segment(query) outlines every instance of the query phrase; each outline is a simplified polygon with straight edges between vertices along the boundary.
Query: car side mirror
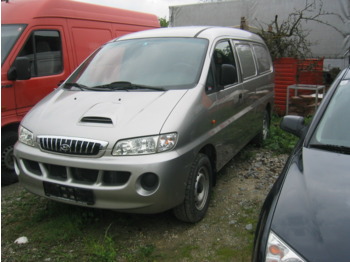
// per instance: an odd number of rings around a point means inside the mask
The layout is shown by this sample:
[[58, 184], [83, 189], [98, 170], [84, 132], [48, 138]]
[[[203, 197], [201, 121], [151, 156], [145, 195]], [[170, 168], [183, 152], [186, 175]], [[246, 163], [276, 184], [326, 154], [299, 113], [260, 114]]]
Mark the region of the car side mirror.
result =
[[31, 78], [31, 68], [30, 59], [27, 57], [17, 57], [13, 65], [8, 72], [7, 77], [8, 75], [8, 80], [27, 80]]
[[229, 64], [222, 64], [221, 67], [221, 72], [220, 85], [224, 86], [235, 83], [237, 79], [237, 74], [236, 69], [233, 65]]
[[304, 133], [306, 128], [305, 121], [304, 117], [298, 116], [289, 115], [284, 117], [283, 118], [280, 124], [280, 128], [285, 131], [290, 133], [298, 137], [301, 137]]

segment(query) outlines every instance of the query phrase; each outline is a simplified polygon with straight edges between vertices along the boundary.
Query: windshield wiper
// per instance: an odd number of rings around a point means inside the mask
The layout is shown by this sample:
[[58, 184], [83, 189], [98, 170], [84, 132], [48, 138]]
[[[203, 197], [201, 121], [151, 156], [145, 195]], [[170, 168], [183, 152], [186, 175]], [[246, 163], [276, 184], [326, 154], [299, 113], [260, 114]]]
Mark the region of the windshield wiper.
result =
[[94, 90], [100, 89], [109, 90], [129, 90], [146, 89], [160, 91], [166, 91], [165, 89], [160, 87], [156, 87], [144, 85], [134, 84], [130, 82], [124, 81], [117, 81], [108, 84], [96, 86], [93, 87]]
[[86, 90], [90, 90], [90, 88], [84, 85], [74, 82], [68, 82], [64, 84], [64, 88], [76, 87], [83, 91]]
[[326, 144], [310, 144], [309, 147], [312, 148], [316, 148], [318, 149], [330, 151], [343, 154], [350, 154], [350, 147], [336, 145]]

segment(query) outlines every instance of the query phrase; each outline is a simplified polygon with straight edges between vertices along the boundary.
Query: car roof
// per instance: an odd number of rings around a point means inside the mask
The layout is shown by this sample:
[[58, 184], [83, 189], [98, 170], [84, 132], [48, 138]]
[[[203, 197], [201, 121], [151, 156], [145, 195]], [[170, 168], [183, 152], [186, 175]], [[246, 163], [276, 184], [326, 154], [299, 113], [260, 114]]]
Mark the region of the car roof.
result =
[[225, 37], [232, 38], [240, 40], [248, 40], [263, 43], [263, 40], [257, 35], [248, 31], [243, 30], [234, 28], [226, 27], [199, 26], [186, 26], [184, 27], [175, 27], [163, 28], [147, 30], [126, 35], [119, 38], [117, 40], [135, 39], [139, 38], [172, 37], [182, 37], [201, 38], [205, 38], [211, 40], [221, 37]]

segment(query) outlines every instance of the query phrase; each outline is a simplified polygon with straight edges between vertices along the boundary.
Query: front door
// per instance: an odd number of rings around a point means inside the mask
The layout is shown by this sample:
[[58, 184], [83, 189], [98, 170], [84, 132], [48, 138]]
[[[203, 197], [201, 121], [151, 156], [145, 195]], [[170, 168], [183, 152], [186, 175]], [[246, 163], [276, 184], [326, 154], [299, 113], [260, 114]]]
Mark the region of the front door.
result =
[[[243, 100], [242, 87], [242, 83], [240, 83], [236, 60], [232, 49], [231, 40], [228, 39], [217, 42], [212, 56], [211, 67], [208, 76], [206, 87], [206, 92], [209, 94], [216, 94], [216, 99], [215, 104], [212, 108], [211, 111], [212, 118], [215, 122], [217, 132], [215, 145], [218, 155], [217, 161], [219, 167], [221, 166], [231, 159], [241, 148], [241, 136], [244, 131], [238, 123], [240, 122], [240, 113], [244, 105]], [[226, 73], [230, 71], [230, 75]]]
[[23, 47], [16, 57], [28, 57], [31, 62], [31, 78], [28, 80], [18, 80], [14, 81], [14, 88], [17, 111], [17, 115], [23, 115], [33, 106], [44, 97], [56, 88], [67, 78], [70, 73], [68, 58], [63, 56], [64, 50], [64, 39], [62, 27], [54, 27], [44, 28], [40, 27], [40, 29], [33, 29], [30, 33]]

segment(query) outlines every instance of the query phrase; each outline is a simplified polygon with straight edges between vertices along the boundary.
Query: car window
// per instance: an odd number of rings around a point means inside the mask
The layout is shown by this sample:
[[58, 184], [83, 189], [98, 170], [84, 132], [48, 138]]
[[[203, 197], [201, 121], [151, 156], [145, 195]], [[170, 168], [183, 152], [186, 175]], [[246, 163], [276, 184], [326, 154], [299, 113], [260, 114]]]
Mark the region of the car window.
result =
[[52, 75], [58, 74], [63, 71], [62, 56], [61, 42], [60, 35], [58, 31], [45, 30], [37, 30], [32, 33], [21, 51], [18, 56], [21, 57], [28, 57], [31, 62], [31, 76], [36, 77]]
[[264, 46], [256, 44], [253, 45], [253, 46], [256, 58], [257, 58], [258, 69], [259, 73], [263, 73], [271, 70], [271, 58], [267, 50]]
[[[226, 86], [228, 86], [238, 82], [237, 71], [236, 64], [231, 45], [228, 39], [224, 41], [220, 41], [215, 47], [212, 57], [210, 70], [209, 70], [207, 79], [206, 88], [207, 93], [209, 93], [220, 89], [217, 87], [221, 87], [221, 89]], [[229, 75], [223, 71], [230, 72]]]
[[256, 75], [256, 67], [253, 55], [252, 49], [251, 49], [250, 45], [246, 44], [237, 44], [236, 47], [237, 53], [239, 58], [243, 76], [243, 80]]
[[344, 80], [340, 82], [340, 83], [327, 108], [319, 124], [316, 129], [311, 141], [312, 144], [320, 144], [340, 146], [345, 146], [350, 147], [350, 114], [348, 113], [350, 110], [350, 106], [349, 102], [350, 98], [350, 80]]

